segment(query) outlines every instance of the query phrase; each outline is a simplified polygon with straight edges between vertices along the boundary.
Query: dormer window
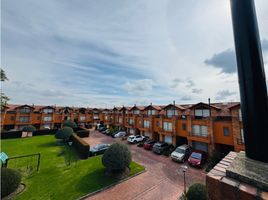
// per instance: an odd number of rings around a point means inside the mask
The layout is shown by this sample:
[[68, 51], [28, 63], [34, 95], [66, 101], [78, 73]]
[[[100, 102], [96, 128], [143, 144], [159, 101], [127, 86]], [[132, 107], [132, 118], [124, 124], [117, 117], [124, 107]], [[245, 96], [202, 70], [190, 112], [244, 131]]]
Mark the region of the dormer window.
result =
[[210, 115], [210, 110], [208, 109], [195, 109], [195, 116], [198, 117], [209, 117]]
[[178, 115], [178, 110], [170, 109], [168, 109], [167, 112], [167, 117], [173, 117], [175, 114], [175, 116]]
[[53, 109], [51, 108], [47, 108], [43, 109], [43, 112], [47, 114], [52, 113], [53, 113]]
[[156, 110], [148, 110], [147, 113], [149, 116], [152, 115], [156, 115]]
[[140, 114], [140, 110], [135, 110], [134, 109], [133, 114]]
[[24, 113], [25, 114], [30, 113], [31, 109], [28, 107], [24, 107], [20, 108], [20, 113]]

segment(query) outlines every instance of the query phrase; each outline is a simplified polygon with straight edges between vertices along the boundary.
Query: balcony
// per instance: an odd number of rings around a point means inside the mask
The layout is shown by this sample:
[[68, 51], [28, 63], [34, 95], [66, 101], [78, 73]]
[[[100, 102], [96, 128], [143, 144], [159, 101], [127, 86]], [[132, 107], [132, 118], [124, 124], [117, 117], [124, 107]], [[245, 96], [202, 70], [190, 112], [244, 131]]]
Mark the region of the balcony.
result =
[[208, 134], [200, 134], [192, 133], [193, 132], [189, 133], [188, 138], [189, 140], [201, 142], [210, 143], [210, 138]]

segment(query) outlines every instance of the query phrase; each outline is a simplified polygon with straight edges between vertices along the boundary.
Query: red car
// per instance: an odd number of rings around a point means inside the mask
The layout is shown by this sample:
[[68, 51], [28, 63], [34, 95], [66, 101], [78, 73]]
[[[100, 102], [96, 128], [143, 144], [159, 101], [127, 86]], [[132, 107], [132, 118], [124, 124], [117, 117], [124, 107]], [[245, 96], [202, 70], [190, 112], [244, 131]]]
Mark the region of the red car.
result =
[[200, 167], [205, 163], [207, 156], [205, 152], [197, 150], [193, 150], [189, 158], [188, 157], [188, 161], [189, 165], [193, 166]]
[[143, 149], [152, 150], [153, 146], [153, 145], [157, 142], [153, 140], [149, 140], [145, 142], [143, 146], [145, 148]]

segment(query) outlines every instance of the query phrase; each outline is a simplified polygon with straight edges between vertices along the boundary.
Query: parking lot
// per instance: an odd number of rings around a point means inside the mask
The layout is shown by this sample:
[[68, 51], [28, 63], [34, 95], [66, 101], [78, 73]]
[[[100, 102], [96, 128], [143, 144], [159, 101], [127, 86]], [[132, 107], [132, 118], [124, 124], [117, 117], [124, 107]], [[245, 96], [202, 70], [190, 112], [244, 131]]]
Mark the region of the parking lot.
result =
[[[146, 170], [147, 171], [135, 177], [121, 183], [104, 191], [90, 197], [88, 199], [92, 200], [95, 199], [105, 199], [122, 200], [120, 199], [128, 200], [132, 199], [163, 200], [174, 200], [178, 198], [183, 192], [184, 188], [184, 182], [182, 168], [182, 164], [174, 162], [168, 157], [161, 155], [155, 154], [151, 151], [146, 150], [133, 144], [128, 144], [131, 150], [133, 160], [145, 166]], [[118, 142], [127, 143], [126, 139], [122, 142], [120, 138], [116, 138], [116, 139], [98, 132], [99, 131], [93, 131], [90, 133], [90, 137], [83, 139], [87, 142], [92, 146], [102, 143], [110, 143]], [[204, 170], [193, 168], [188, 166], [186, 173], [186, 185], [188, 186], [196, 182], [205, 183], [205, 174]]]

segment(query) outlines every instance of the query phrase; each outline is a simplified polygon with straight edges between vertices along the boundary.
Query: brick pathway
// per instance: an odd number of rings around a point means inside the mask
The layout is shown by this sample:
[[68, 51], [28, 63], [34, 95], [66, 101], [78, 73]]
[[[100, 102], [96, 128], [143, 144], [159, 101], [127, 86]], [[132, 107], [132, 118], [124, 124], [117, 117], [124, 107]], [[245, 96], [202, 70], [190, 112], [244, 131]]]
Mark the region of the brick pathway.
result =
[[[146, 167], [146, 172], [139, 175], [104, 191], [92, 196], [87, 199], [90, 200], [136, 200], [140, 199], [149, 200], [176, 200], [183, 192], [183, 174], [180, 168], [182, 164], [177, 163], [173, 162], [170, 158], [161, 155], [157, 155], [150, 151], [145, 150], [142, 148], [137, 147], [137, 145], [129, 145], [131, 150], [134, 161], [139, 163]], [[97, 132], [91, 132], [89, 138], [83, 138], [92, 146], [101, 143], [108, 143], [121, 142], [126, 143], [126, 141], [122, 141], [119, 139], [115, 139]], [[186, 184], [190, 185], [193, 183], [198, 182], [205, 183], [205, 173], [201, 170], [188, 167], [186, 174]]]

